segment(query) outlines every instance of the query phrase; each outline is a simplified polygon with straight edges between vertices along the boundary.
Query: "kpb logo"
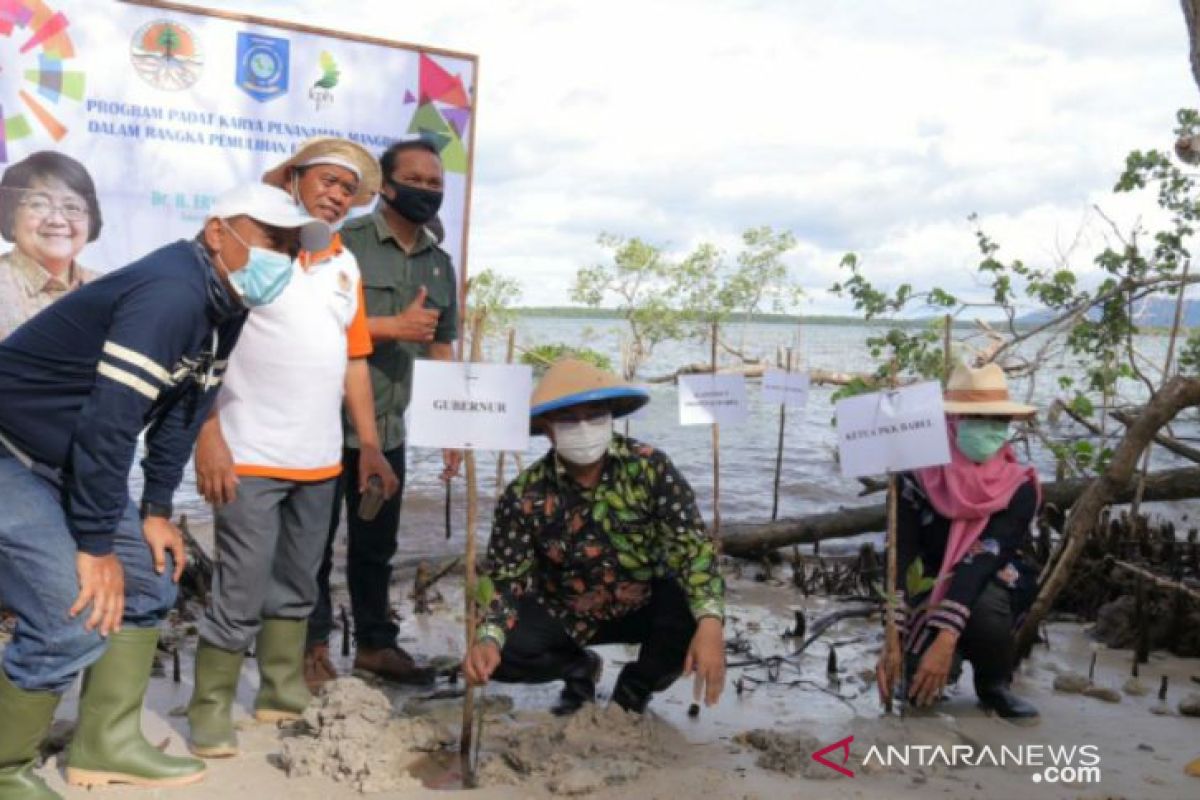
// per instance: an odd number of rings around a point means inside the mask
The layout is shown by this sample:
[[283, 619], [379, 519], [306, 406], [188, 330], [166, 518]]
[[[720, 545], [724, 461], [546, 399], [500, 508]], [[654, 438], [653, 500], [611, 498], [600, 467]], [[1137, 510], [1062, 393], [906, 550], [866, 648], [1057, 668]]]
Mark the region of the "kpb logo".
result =
[[[852, 735], [812, 753], [813, 760], [838, 772], [845, 776], [853, 778], [855, 773], [844, 766], [848, 761], [850, 756], [850, 745], [854, 739]], [[840, 765], [827, 760], [825, 756], [834, 750], [841, 750], [844, 754]]]

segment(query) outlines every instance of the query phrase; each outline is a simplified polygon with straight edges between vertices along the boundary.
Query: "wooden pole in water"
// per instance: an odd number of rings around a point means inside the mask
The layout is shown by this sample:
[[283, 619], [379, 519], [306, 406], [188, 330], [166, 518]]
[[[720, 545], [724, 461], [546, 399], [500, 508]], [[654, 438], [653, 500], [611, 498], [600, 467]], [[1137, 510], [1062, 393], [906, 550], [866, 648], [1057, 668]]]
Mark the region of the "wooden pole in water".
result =
[[[505, 463], [506, 453], [500, 450], [497, 459], [496, 493], [497, 497], [502, 493], [505, 487]], [[508, 332], [506, 356], [506, 364], [512, 364], [514, 359], [516, 333], [515, 328], [510, 328]]]
[[[898, 563], [897, 555], [898, 543], [897, 520], [898, 481], [895, 473], [888, 473], [886, 542], [887, 556], [886, 583], [885, 633], [888, 650], [900, 653], [901, 679], [904, 675], [905, 660], [893, 612], [893, 606], [896, 602]], [[893, 702], [892, 687], [887, 687], [885, 710], [890, 715], [893, 711]], [[893, 359], [890, 369], [889, 381], [890, 387], [894, 389], [897, 383], [896, 375], [897, 365]]]
[[952, 330], [953, 316], [948, 313], [944, 316], [944, 337], [943, 341], [944, 355], [944, 363], [943, 386], [947, 383], [951, 372], [953, 368], [952, 347]]
[[[1183, 265], [1171, 332], [1161, 378], [1160, 386], [1167, 382], [1173, 362], [1176, 345], [1182, 323], [1185, 293], [1190, 265], [1190, 258]], [[1137, 487], [1130, 511], [1132, 518], [1136, 518], [1144, 495], [1146, 476], [1149, 472], [1154, 441], [1150, 441], [1146, 447], [1143, 457]]]
[[[464, 458], [467, 487], [467, 506], [465, 564], [466, 574], [464, 589], [465, 619], [465, 640], [468, 651], [474, 638], [477, 612], [475, 600], [476, 578], [476, 529], [478, 517], [478, 480], [477, 463], [474, 450], [467, 450]], [[475, 788], [474, 768], [471, 759], [472, 747], [474, 704], [474, 688], [467, 682], [464, 691], [463, 716], [460, 743], [460, 762], [464, 788]], [[471, 334], [470, 361], [477, 362], [481, 360], [481, 332], [484, 320], [483, 312], [479, 312], [472, 321], [473, 325]]]
[[[721, 523], [720, 504], [720, 436], [719, 423], [714, 422], [712, 426], [713, 461], [713, 535], [719, 551], [720, 545], [720, 527]], [[712, 325], [712, 335], [711, 354], [712, 372], [715, 382], [718, 366], [718, 349], [719, 323], [714, 321]]]
[[[777, 454], [775, 468], [771, 521], [775, 522], [778, 518], [782, 464], [785, 438], [786, 412], [786, 390], [783, 402], [780, 407]], [[793, 363], [793, 351], [789, 346], [786, 350], [785, 371], [791, 374]]]

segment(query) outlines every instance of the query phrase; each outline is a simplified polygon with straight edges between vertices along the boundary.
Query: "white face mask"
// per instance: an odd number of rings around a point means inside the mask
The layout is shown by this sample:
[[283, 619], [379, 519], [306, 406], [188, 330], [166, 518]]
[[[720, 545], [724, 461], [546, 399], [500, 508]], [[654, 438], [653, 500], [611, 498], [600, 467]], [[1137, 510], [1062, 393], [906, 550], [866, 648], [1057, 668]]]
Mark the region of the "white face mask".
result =
[[592, 420], [573, 422], [551, 422], [556, 452], [562, 459], [576, 466], [585, 466], [593, 464], [600, 460], [606, 452], [612, 437], [612, 417], [609, 413]]

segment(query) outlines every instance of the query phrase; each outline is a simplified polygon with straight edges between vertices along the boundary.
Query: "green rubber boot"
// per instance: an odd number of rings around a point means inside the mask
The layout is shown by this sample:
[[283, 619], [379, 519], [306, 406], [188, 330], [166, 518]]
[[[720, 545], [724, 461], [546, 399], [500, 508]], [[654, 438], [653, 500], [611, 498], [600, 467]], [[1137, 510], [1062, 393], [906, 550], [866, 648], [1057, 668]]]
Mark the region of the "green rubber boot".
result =
[[255, 703], [255, 718], [261, 722], [275, 722], [299, 719], [312, 700], [312, 696], [304, 680], [304, 655], [308, 620], [265, 619], [258, 637], [256, 653], [260, 674], [260, 687]]
[[67, 780], [71, 785], [92, 786], [120, 783], [148, 787], [170, 787], [191, 784], [203, 779], [207, 767], [198, 759], [166, 755], [147, 741], [141, 731], [141, 713], [159, 633], [156, 628], [127, 628], [110, 634], [105, 654], [86, 671], [81, 692], [78, 723], [67, 756]]
[[238, 747], [236, 734], [232, 719], [232, 707], [245, 654], [223, 650], [201, 639], [196, 649], [194, 691], [186, 711], [190, 727], [189, 748], [193, 754], [205, 758], [223, 758], [237, 755]]
[[7, 800], [61, 800], [60, 795], [50, 789], [33, 771], [39, 752], [39, 747], [49, 730], [61, 695], [50, 692], [27, 692], [13, 685], [0, 666], [0, 732], [0, 798]]

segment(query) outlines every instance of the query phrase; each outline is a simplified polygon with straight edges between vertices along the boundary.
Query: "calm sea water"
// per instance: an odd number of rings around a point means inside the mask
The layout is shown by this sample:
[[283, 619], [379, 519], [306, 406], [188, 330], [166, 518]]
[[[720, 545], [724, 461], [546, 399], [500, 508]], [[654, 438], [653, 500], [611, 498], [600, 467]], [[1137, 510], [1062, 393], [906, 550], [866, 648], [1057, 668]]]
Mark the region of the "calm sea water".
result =
[[[836, 387], [813, 387], [807, 409], [788, 409], [781, 486], [780, 517], [789, 517], [877, 501], [858, 497], [859, 483], [841, 478], [834, 456], [833, 408], [830, 399]], [[770, 518], [775, 460], [779, 427], [779, 407], [762, 403], [758, 381], [749, 385], [750, 416], [745, 423], [721, 427], [721, 511], [724, 522], [764, 521]], [[793, 346], [801, 368], [862, 372], [874, 367], [865, 343], [873, 329], [860, 325], [794, 325], [756, 324], [730, 327], [726, 339], [753, 356], [773, 358], [779, 346]], [[465, 488], [461, 478], [453, 486], [453, 540], [444, 540], [444, 489], [436, 477], [440, 469], [440, 452], [410, 449], [407, 484], [401, 526], [401, 558], [435, 556], [461, 551], [465, 514]], [[713, 495], [712, 436], [708, 426], [679, 426], [676, 389], [671, 383], [650, 386], [652, 400], [641, 416], [629, 423], [630, 434], [664, 449], [693, 485], [706, 518], [711, 518]], [[556, 342], [593, 347], [619, 362], [621, 322], [528, 317], [516, 323], [518, 348]], [[680, 365], [709, 360], [708, 345], [698, 341], [662, 343], [641, 371], [640, 378], [672, 373]], [[1051, 358], [1033, 386], [1031, 401], [1044, 409], [1056, 394], [1059, 375], [1079, 375], [1080, 365], [1062, 356]], [[497, 457], [491, 452], [479, 456], [481, 484], [481, 536], [485, 536], [497, 485]], [[207, 519], [211, 513], [196, 493], [190, 467], [177, 499], [177, 507], [194, 519]], [[1149, 336], [1138, 339], [1137, 348], [1151, 363], [1161, 364], [1166, 351], [1167, 337]], [[1047, 480], [1053, 480], [1053, 460], [1037, 442], [1031, 446], [1032, 459]], [[987, 343], [966, 331], [955, 331], [956, 347], [981, 349]], [[1144, 397], [1145, 389], [1133, 381], [1121, 385], [1121, 395], [1132, 402]], [[524, 456], [526, 463], [546, 452], [547, 440], [536, 436]], [[504, 341], [490, 341], [486, 349], [489, 360], [503, 360]], [[1176, 464], [1171, 455], [1157, 449], [1153, 466], [1159, 468]], [[1031, 389], [1027, 381], [1016, 380], [1012, 387], [1015, 396], [1023, 399]], [[505, 477], [510, 480], [516, 473], [512, 456], [506, 458]], [[1174, 432], [1186, 436], [1194, 432], [1194, 424], [1186, 421]], [[1034, 340], [1021, 353], [1034, 357], [1041, 343]], [[1056, 434], [1077, 433], [1065, 424]]]

